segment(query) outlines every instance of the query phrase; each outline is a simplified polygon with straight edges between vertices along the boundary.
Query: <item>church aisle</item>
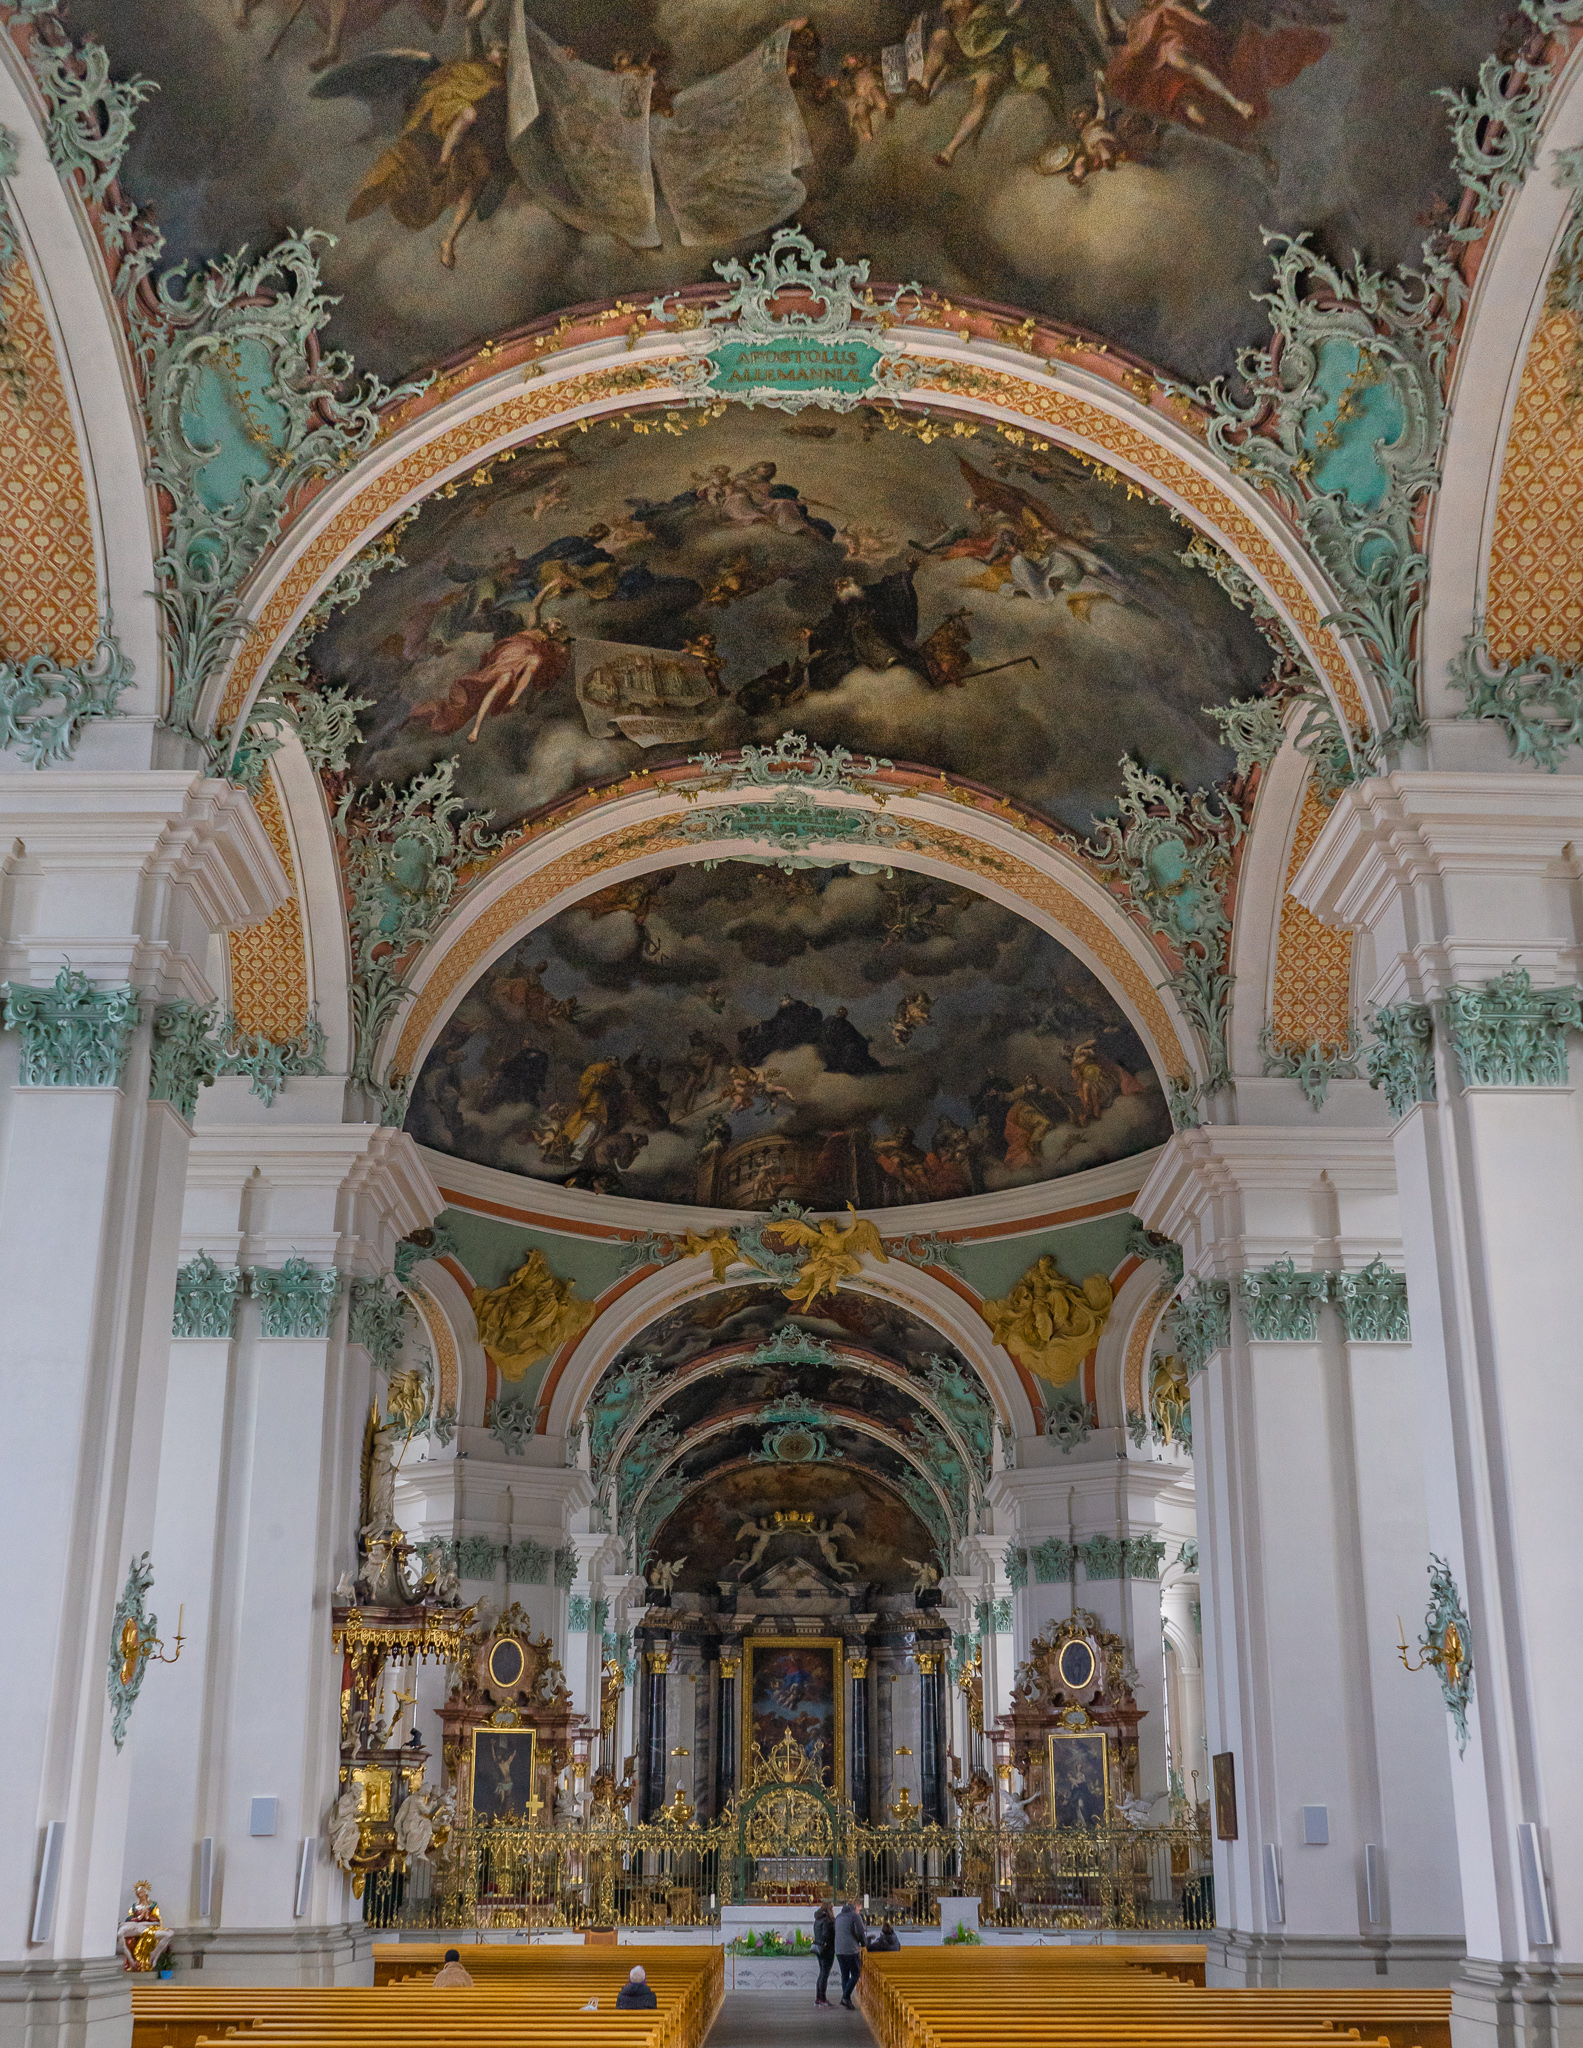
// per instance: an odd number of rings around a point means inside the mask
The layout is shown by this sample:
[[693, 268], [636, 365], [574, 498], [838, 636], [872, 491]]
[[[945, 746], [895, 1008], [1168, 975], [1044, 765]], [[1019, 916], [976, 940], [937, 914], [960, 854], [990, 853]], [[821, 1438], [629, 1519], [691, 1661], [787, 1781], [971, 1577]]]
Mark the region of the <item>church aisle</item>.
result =
[[827, 2008], [816, 2007], [810, 1996], [783, 1990], [727, 1991], [704, 2048], [817, 2048], [868, 2048], [873, 2037], [861, 2012], [844, 2010], [834, 1998]]

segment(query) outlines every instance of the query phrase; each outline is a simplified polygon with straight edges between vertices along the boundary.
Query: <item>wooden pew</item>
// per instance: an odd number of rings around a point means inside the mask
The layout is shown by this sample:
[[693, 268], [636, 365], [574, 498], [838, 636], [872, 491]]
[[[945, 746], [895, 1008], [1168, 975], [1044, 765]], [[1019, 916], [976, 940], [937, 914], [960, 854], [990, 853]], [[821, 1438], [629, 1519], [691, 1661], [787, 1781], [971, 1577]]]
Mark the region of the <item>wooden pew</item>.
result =
[[985, 2048], [1013, 2035], [1022, 2048], [1198, 2048], [1361, 2039], [1400, 2048], [1449, 2048], [1449, 1992], [1383, 1989], [1206, 1989], [1154, 1971], [1146, 1945], [1129, 1949], [1012, 1947], [913, 1949], [865, 1959], [858, 1999], [881, 2048]]
[[[634, 2048], [701, 2048], [724, 1995], [723, 1949], [693, 1945], [534, 1948], [484, 1944], [463, 1951], [476, 1985], [470, 1989], [436, 1991], [426, 1977], [369, 1988], [230, 1987], [133, 1989], [134, 2048], [198, 2048], [206, 2042], [251, 2048], [498, 2048], [498, 2043], [531, 2040], [536, 2048]], [[632, 1967], [642, 1963], [659, 2002], [654, 2012], [618, 2012], [614, 2002]], [[597, 1996], [597, 2012], [580, 2009]]]

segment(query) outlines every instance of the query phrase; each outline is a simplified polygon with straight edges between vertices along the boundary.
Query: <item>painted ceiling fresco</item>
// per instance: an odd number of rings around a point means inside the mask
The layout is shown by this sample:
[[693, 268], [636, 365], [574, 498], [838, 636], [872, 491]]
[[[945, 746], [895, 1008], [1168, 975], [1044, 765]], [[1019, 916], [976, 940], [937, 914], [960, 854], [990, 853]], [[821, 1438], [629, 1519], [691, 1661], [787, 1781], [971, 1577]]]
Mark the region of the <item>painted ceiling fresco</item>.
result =
[[150, 75], [163, 89], [139, 114], [129, 185], [156, 214], [174, 258], [207, 257], [311, 224], [338, 234], [325, 277], [344, 298], [330, 332], [366, 366], [391, 376], [562, 307], [710, 278], [713, 264], [793, 219], [832, 253], [872, 258], [874, 275], [1023, 306], [1088, 327], [1184, 376], [1230, 369], [1236, 344], [1261, 338], [1262, 318], [1248, 297], [1268, 276], [1259, 230], [1314, 230], [1330, 255], [1388, 265], [1415, 257], [1426, 226], [1450, 198], [1448, 129], [1432, 90], [1471, 83], [1497, 36], [1497, 0], [1220, 0], [1200, 10], [1176, 0], [952, 0], [919, 12], [911, 0], [813, 0], [802, 15], [751, 0], [396, 0], [69, 0], [72, 26], [103, 38], [118, 72]]
[[971, 1368], [942, 1334], [901, 1306], [846, 1289], [821, 1301], [818, 1314], [789, 1313], [786, 1298], [779, 1288], [765, 1284], [738, 1286], [713, 1291], [677, 1307], [648, 1326], [624, 1348], [623, 1358], [628, 1365], [644, 1357], [660, 1372], [678, 1370], [707, 1352], [758, 1344], [786, 1324], [838, 1346], [845, 1338], [906, 1371], [923, 1376], [934, 1353], [971, 1375]]
[[1016, 449], [990, 430], [887, 429], [880, 415], [766, 414], [738, 408], [682, 435], [641, 434], [615, 422], [522, 451], [487, 484], [431, 500], [399, 542], [402, 562], [314, 642], [309, 663], [322, 678], [368, 700], [357, 780], [399, 782], [454, 754], [460, 790], [504, 825], [578, 788], [698, 753], [773, 742], [790, 727], [812, 740], [968, 776], [1082, 829], [1120, 788], [1121, 732], [1147, 766], [1193, 787], [1221, 778], [1231, 765], [1202, 706], [1254, 694], [1271, 670], [1270, 647], [1209, 577], [1179, 559], [1192, 536], [1161, 507], [1095, 478], [1064, 451]]
[[[739, 1465], [712, 1473], [707, 1483], [692, 1491], [657, 1529], [650, 1548], [657, 1557], [684, 1561], [676, 1585], [685, 1592], [714, 1593], [733, 1565], [750, 1554], [737, 1538], [744, 1522], [772, 1518], [776, 1512], [813, 1512], [817, 1520], [844, 1522], [853, 1534], [836, 1538], [841, 1561], [857, 1565], [854, 1580], [868, 1584], [878, 1593], [896, 1593], [912, 1585], [916, 1575], [908, 1561], [930, 1559], [936, 1545], [912, 1508], [870, 1468], [844, 1461], [814, 1466]], [[765, 1570], [795, 1558], [805, 1558], [817, 1569], [825, 1569], [819, 1549], [806, 1537], [787, 1535], [773, 1538], [760, 1562]], [[870, 1466], [892, 1455], [871, 1443]], [[719, 1439], [709, 1448], [720, 1458]]]
[[867, 1417], [881, 1426], [905, 1433], [918, 1411], [917, 1399], [853, 1361], [846, 1359], [833, 1366], [822, 1362], [739, 1364], [693, 1379], [667, 1396], [659, 1411], [671, 1418], [680, 1436], [710, 1415], [753, 1411], [766, 1404], [788, 1400], [809, 1400], [831, 1410], [844, 1409]]
[[497, 1167], [608, 1193], [755, 1210], [787, 1197], [815, 1207], [909, 1205], [1045, 1180], [1163, 1143], [1171, 1130], [1163, 1094], [1141, 1043], [1114, 999], [1064, 947], [1010, 911], [958, 886], [914, 875], [727, 865], [666, 870], [608, 890], [544, 924], [488, 969], [450, 1017], [420, 1073], [406, 1127], [423, 1143]]

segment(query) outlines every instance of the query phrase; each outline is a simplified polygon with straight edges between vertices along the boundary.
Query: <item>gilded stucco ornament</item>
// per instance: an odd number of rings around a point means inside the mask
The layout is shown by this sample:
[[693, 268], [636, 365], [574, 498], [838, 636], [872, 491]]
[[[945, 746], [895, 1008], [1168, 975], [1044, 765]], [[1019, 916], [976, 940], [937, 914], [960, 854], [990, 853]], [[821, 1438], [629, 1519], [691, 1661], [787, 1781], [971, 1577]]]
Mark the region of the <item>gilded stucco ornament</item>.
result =
[[997, 1341], [1021, 1366], [1057, 1387], [1073, 1379], [1106, 1325], [1115, 1295], [1107, 1276], [1096, 1271], [1080, 1283], [1064, 1277], [1053, 1254], [1045, 1254], [1036, 1261], [1003, 1299], [983, 1301], [979, 1310]]
[[1330, 1276], [1322, 1272], [1298, 1272], [1290, 1255], [1264, 1269], [1244, 1273], [1237, 1280], [1237, 1295], [1252, 1338], [1261, 1341], [1315, 1342], [1318, 1336], [1318, 1309], [1330, 1296]]
[[1429, 1004], [1406, 1002], [1396, 1005], [1381, 1005], [1373, 1013], [1371, 1021], [1372, 1040], [1365, 1053], [1365, 1065], [1370, 1087], [1384, 1090], [1392, 1116], [1400, 1120], [1415, 1105], [1436, 1100], [1436, 1081], [1433, 1042], [1433, 1016]]
[[240, 1268], [220, 1266], [202, 1250], [195, 1259], [177, 1270], [171, 1334], [174, 1339], [228, 1339], [233, 1335], [236, 1308], [245, 1280]]
[[1175, 1304], [1171, 1312], [1177, 1352], [1190, 1378], [1205, 1368], [1211, 1353], [1229, 1344], [1231, 1284], [1228, 1280], [1202, 1277], [1197, 1279]]
[[1154, 1356], [1151, 1365], [1149, 1392], [1149, 1412], [1153, 1434], [1166, 1444], [1179, 1443], [1191, 1454], [1192, 1448], [1192, 1419], [1190, 1378], [1182, 1362], [1175, 1353]]
[[19, 1032], [21, 1043], [20, 1084], [27, 1087], [119, 1087], [139, 1013], [138, 997], [128, 985], [95, 990], [87, 975], [63, 963], [50, 989], [11, 984], [4, 988], [4, 1026]]
[[[852, 1203], [847, 1204], [850, 1222], [845, 1225], [832, 1216], [814, 1225], [793, 1217], [782, 1217], [775, 1223], [775, 1236], [801, 1246], [802, 1253], [793, 1282], [781, 1285], [786, 1298], [803, 1311], [810, 1311], [823, 1294], [834, 1294], [842, 1282], [860, 1274], [865, 1255], [888, 1263], [888, 1257], [876, 1226], [867, 1218], [859, 1218]], [[746, 1234], [739, 1234], [739, 1244]]]
[[1566, 1030], [1583, 1028], [1583, 997], [1574, 989], [1534, 989], [1528, 970], [1516, 966], [1481, 986], [1453, 985], [1444, 996], [1444, 1018], [1465, 1086], [1565, 1087], [1568, 1077]]
[[312, 1267], [299, 1255], [287, 1259], [280, 1268], [254, 1267], [248, 1269], [248, 1286], [260, 1309], [261, 1333], [264, 1338], [307, 1340], [327, 1337], [331, 1313], [339, 1291], [341, 1275], [333, 1269]]
[[1124, 786], [1115, 818], [1099, 821], [1086, 848], [1096, 868], [1121, 886], [1131, 909], [1181, 963], [1166, 981], [1203, 1040], [1207, 1061], [1204, 1081], [1194, 1087], [1187, 1077], [1172, 1077], [1172, 1115], [1180, 1122], [1191, 1117], [1201, 1099], [1230, 1083], [1225, 1031], [1231, 978], [1225, 969], [1232, 926], [1225, 905], [1233, 857], [1246, 828], [1239, 813], [1220, 796], [1202, 791], [1188, 793], [1143, 770], [1129, 757], [1121, 758]]
[[1350, 1342], [1409, 1342], [1411, 1335], [1405, 1277], [1377, 1257], [1358, 1272], [1336, 1274], [1332, 1293]]
[[386, 785], [368, 793], [349, 788], [336, 811], [335, 821], [345, 885], [352, 956], [354, 1051], [352, 1076], [377, 1100], [384, 1123], [399, 1126], [406, 1114], [407, 1077], [374, 1072], [380, 1038], [407, 995], [404, 973], [419, 945], [435, 929], [454, 900], [460, 871], [496, 851], [501, 843], [469, 809], [454, 787], [455, 762], [449, 759], [399, 789]]
[[572, 1282], [556, 1277], [541, 1249], [534, 1247], [522, 1265], [500, 1286], [494, 1289], [474, 1288], [470, 1298], [480, 1341], [504, 1379], [518, 1382], [531, 1365], [585, 1330], [596, 1314], [596, 1304], [577, 1299]]

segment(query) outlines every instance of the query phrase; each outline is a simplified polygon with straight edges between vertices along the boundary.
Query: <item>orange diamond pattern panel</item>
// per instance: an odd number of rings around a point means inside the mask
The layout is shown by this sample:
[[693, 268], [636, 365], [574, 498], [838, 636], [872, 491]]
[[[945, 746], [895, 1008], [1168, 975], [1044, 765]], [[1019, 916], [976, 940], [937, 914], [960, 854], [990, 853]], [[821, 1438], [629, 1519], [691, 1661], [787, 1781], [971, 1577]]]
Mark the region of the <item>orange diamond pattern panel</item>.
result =
[[97, 574], [87, 495], [75, 431], [51, 337], [35, 283], [23, 257], [15, 257], [0, 302], [0, 328], [9, 344], [14, 373], [0, 376], [0, 531], [5, 537], [4, 575], [0, 580], [0, 659], [16, 661], [42, 651], [69, 665], [89, 660], [96, 642], [98, 618]]
[[1503, 466], [1490, 564], [1485, 630], [1494, 659], [1507, 663], [1539, 651], [1573, 663], [1583, 659], [1583, 407], [1571, 391], [1580, 339], [1577, 319], [1568, 312], [1549, 315], [1534, 335], [1523, 372]]
[[254, 807], [293, 887], [293, 894], [262, 923], [229, 934], [232, 1008], [242, 1029], [258, 1031], [277, 1041], [295, 1036], [307, 1019], [308, 993], [303, 926], [295, 886], [295, 875], [283, 809], [272, 772], [266, 768]]
[[[1351, 1009], [1352, 932], [1324, 925], [1289, 894], [1284, 899], [1279, 930], [1272, 1010], [1273, 1035], [1280, 1044], [1339, 1046], [1347, 1041]], [[1328, 806], [1319, 798], [1311, 774], [1304, 795], [1286, 878], [1288, 887], [1328, 816]]]

